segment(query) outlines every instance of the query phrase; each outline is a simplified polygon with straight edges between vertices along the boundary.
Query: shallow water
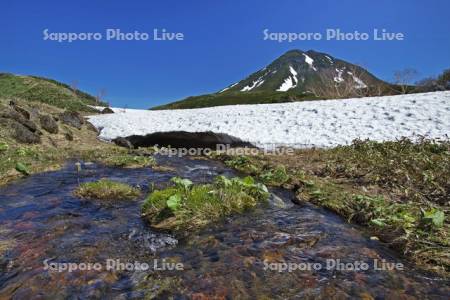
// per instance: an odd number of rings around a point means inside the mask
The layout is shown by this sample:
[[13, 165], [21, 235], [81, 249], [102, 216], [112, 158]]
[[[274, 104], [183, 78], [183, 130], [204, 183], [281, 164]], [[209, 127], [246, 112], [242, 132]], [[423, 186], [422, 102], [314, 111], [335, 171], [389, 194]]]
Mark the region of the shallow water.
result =
[[[103, 202], [81, 200], [71, 195], [79, 182], [90, 181], [105, 177], [141, 187], [144, 191], [167, 185], [170, 178], [177, 175], [199, 182], [209, 181], [218, 173], [230, 176], [234, 173], [216, 162], [176, 158], [160, 159], [162, 163], [176, 168], [175, 172], [155, 172], [149, 169], [117, 169], [94, 165], [83, 165], [83, 171], [78, 175], [71, 164], [61, 171], [38, 174], [0, 188], [0, 298], [27, 299], [98, 298], [132, 299], [152, 296], [163, 299], [168, 297], [206, 299], [239, 298], [313, 298], [330, 299], [358, 298], [369, 299], [376, 298], [447, 299], [450, 294], [449, 281], [416, 270], [377, 241], [371, 241], [361, 228], [347, 224], [334, 214], [309, 205], [301, 206], [292, 204], [290, 192], [274, 189], [270, 204], [245, 214], [232, 217], [192, 235], [178, 238], [151, 230], [140, 218], [140, 206], [143, 200]], [[52, 266], [62, 266], [66, 263], [98, 263], [99, 269], [67, 271], [46, 270], [44, 261]], [[149, 264], [149, 270], [107, 270], [106, 259], [118, 260], [123, 263]], [[338, 270], [326, 267], [326, 262], [339, 260], [344, 263], [367, 262], [368, 270]], [[405, 270], [374, 270], [374, 260], [402, 264]], [[282, 263], [291, 263], [291, 267], [310, 267], [310, 270], [278, 271]], [[178, 262], [183, 270], [168, 270]], [[160, 269], [165, 266], [166, 270], [154, 269], [155, 261]]]

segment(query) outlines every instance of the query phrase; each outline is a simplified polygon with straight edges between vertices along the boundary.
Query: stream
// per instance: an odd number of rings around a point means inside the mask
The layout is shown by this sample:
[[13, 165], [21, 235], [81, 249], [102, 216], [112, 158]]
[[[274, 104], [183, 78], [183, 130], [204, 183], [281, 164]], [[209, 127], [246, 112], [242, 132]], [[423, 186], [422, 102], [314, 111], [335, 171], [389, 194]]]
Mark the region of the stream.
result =
[[[217, 162], [200, 159], [158, 157], [159, 164], [174, 167], [174, 172], [160, 172], [149, 169], [121, 169], [92, 164], [83, 164], [81, 173], [77, 173], [71, 161], [62, 170], [33, 175], [0, 188], [0, 299], [134, 299], [149, 298], [166, 299], [170, 297], [177, 299], [362, 299], [448, 299], [450, 292], [450, 282], [446, 279], [418, 270], [379, 242], [371, 239], [362, 228], [347, 223], [335, 214], [308, 204], [302, 206], [293, 204], [291, 200], [294, 195], [284, 190], [274, 188], [269, 205], [263, 205], [251, 212], [231, 217], [198, 232], [178, 237], [152, 230], [140, 217], [140, 208], [145, 196], [133, 201], [105, 201], [85, 200], [74, 197], [72, 193], [79, 183], [107, 178], [138, 186], [146, 193], [152, 189], [165, 187], [173, 176], [188, 178], [195, 182], [209, 182], [217, 175], [236, 176], [234, 172]], [[341, 266], [355, 266], [355, 262], [364, 263], [366, 270], [352, 270]], [[76, 267], [70, 271], [66, 269], [69, 263]], [[107, 262], [116, 264], [109, 270]], [[327, 267], [334, 262], [336, 267]]]

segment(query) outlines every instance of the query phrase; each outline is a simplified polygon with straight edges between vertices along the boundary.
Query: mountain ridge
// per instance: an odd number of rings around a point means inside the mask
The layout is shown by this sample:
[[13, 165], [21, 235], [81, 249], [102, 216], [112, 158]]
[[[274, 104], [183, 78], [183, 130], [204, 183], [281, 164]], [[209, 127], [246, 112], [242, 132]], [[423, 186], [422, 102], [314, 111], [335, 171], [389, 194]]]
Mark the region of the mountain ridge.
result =
[[384, 94], [388, 90], [389, 84], [379, 79], [368, 71], [359, 66], [334, 57], [332, 55], [311, 50], [305, 51], [294, 49], [288, 51], [277, 58], [265, 67], [251, 74], [245, 78], [226, 87], [214, 93], [190, 97], [151, 109], [172, 109], [193, 108], [237, 104], [277, 103], [295, 101], [363, 96], [368, 96], [377, 94]]

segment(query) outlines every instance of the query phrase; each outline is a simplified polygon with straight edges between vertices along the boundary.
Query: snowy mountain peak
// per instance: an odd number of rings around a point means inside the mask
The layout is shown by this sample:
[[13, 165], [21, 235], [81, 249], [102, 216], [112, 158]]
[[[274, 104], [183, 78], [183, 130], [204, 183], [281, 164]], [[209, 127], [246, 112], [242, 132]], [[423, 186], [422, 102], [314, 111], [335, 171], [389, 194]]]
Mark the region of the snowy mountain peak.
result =
[[243, 79], [227, 86], [215, 93], [189, 97], [154, 109], [181, 108], [190, 108], [237, 104], [250, 104], [286, 102], [321, 99], [345, 98], [378, 95], [382, 92], [392, 90], [390, 85], [378, 79], [363, 68], [327, 54], [311, 50], [306, 51], [298, 50], [292, 50], [285, 53], [267, 65]]
[[345, 90], [354, 89], [364, 89], [378, 85], [385, 84], [364, 69], [358, 66], [333, 57], [331, 55], [309, 50], [305, 52], [300, 50], [292, 50], [287, 52], [268, 65], [244, 79], [232, 85], [221, 90], [219, 93], [244, 93], [267, 92], [296, 92], [301, 94], [307, 93], [322, 94], [319, 90], [328, 89], [332, 90], [341, 89]]

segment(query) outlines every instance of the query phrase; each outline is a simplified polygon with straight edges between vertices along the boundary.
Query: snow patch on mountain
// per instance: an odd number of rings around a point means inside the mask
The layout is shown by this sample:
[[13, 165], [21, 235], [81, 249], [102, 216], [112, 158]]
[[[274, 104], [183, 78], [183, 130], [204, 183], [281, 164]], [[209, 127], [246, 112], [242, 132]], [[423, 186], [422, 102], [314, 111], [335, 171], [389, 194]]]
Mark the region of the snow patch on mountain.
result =
[[303, 54], [305, 58], [305, 62], [315, 71], [317, 71], [317, 70], [314, 66], [314, 64], [313, 66], [314, 60], [310, 57], [304, 53]]
[[225, 88], [218, 92], [221, 93], [225, 91], [228, 90], [233, 87], [237, 85], [239, 82], [237, 82]]
[[284, 92], [290, 89], [295, 88], [296, 85], [294, 83], [292, 79], [292, 77], [287, 77], [282, 84], [276, 91], [282, 91]]
[[241, 89], [241, 91], [246, 92], [244, 91], [249, 91], [263, 84], [264, 82], [263, 77], [258, 78], [255, 82], [254, 80], [251, 85], [248, 85]]
[[289, 69], [292, 76], [290, 76], [284, 80], [284, 81], [282, 84], [276, 91], [283, 91], [283, 92], [296, 87], [298, 83], [298, 81], [297, 77], [298, 73], [296, 72], [292, 66], [289, 66]]
[[338, 83], [343, 82], [344, 80], [342, 76], [344, 70], [342, 69], [337, 69], [336, 67], [337, 76], [334, 77], [334, 81]]
[[[296, 77], [298, 74], [291, 65], [290, 67], [289, 65], [289, 69], [292, 75], [296, 78]], [[297, 81], [296, 79], [295, 81]]]
[[363, 88], [367, 88], [367, 86], [361, 79], [356, 76], [351, 72], [348, 71], [347, 73], [352, 76], [352, 77], [356, 84], [355, 87], [359, 89]]
[[90, 122], [98, 128], [103, 128], [99, 137], [106, 140], [133, 135], [143, 135], [158, 132], [180, 131], [197, 132], [211, 131], [231, 135], [263, 148], [286, 146], [298, 148], [315, 147], [329, 147], [348, 144], [357, 138], [381, 141], [394, 140], [404, 137], [414, 138], [421, 136], [432, 138], [450, 138], [450, 91], [442, 92], [333, 100], [327, 100], [272, 104], [221, 106], [201, 109], [172, 110], [158, 111], [123, 109], [112, 109], [117, 113], [111, 114], [97, 115], [89, 117]]

